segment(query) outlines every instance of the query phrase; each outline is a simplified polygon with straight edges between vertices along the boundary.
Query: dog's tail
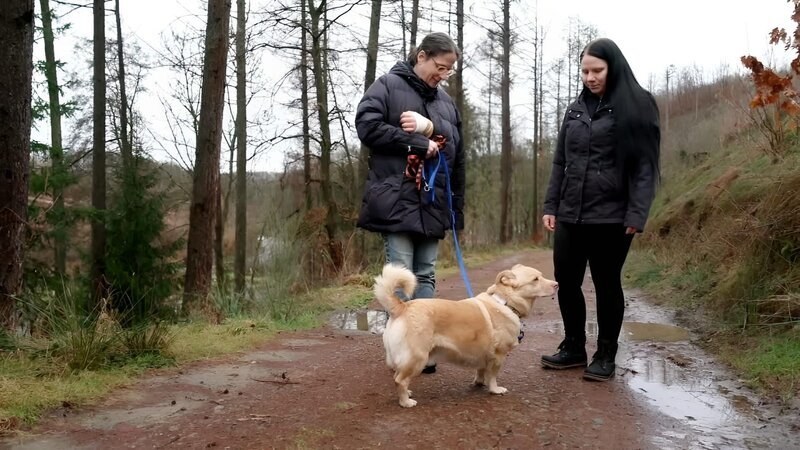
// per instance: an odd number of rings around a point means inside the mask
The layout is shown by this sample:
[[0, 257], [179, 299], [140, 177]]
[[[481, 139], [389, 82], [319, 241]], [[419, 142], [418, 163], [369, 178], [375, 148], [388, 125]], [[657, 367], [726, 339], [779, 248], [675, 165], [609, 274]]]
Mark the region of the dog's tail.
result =
[[374, 295], [387, 312], [392, 316], [397, 316], [404, 310], [406, 305], [397, 295], [396, 291], [401, 288], [406, 297], [411, 297], [416, 287], [417, 281], [415, 275], [403, 266], [392, 264], [388, 264], [383, 267], [382, 275], [375, 278]]

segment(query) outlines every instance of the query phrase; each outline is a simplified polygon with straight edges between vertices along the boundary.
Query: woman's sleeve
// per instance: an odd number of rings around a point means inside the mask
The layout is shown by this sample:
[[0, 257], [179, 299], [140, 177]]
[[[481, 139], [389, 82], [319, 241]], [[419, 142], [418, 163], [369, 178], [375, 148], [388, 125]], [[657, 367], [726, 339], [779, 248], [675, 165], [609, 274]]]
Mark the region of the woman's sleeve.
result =
[[560, 190], [565, 174], [565, 139], [567, 115], [565, 113], [558, 136], [557, 144], [552, 165], [550, 178], [544, 202], [543, 211], [543, 215], [557, 215], [560, 201]]
[[656, 118], [638, 141], [639, 147], [638, 157], [630, 166], [630, 172], [628, 176], [628, 189], [629, 195], [627, 212], [624, 221], [625, 227], [632, 227], [639, 231], [644, 229], [653, 200], [655, 196], [658, 174], [657, 166], [658, 162], [660, 141], [660, 128]]
[[386, 77], [381, 77], [369, 87], [358, 105], [355, 122], [359, 140], [373, 152], [388, 154], [406, 154], [410, 151], [415, 154], [424, 155], [428, 148], [428, 139], [422, 135], [405, 132], [398, 124], [390, 124], [388, 121], [390, 93], [386, 84]]

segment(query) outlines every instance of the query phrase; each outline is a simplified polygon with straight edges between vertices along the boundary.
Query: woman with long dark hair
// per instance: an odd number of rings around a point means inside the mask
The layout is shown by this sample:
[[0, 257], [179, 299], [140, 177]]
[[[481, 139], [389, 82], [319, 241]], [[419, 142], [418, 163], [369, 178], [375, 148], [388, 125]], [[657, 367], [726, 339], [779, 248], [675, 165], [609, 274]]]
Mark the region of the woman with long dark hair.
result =
[[624, 311], [624, 296], [621, 284], [621, 271], [634, 236], [644, 229], [659, 177], [659, 157], [660, 135], [658, 108], [652, 94], [640, 86], [623, 54], [613, 40], [602, 38], [589, 43], [581, 54], [581, 75], [584, 86], [576, 101], [569, 106], [561, 126], [542, 218], [545, 228], [554, 232], [554, 258], [555, 278], [559, 285], [558, 300], [566, 335], [555, 354], [541, 356], [541, 363], [548, 368], [561, 369], [587, 366], [585, 323], [586, 319], [585, 299], [581, 287], [588, 261], [595, 287], [598, 330], [597, 347], [591, 362], [584, 371], [584, 379], [607, 380], [615, 374], [615, 359]]

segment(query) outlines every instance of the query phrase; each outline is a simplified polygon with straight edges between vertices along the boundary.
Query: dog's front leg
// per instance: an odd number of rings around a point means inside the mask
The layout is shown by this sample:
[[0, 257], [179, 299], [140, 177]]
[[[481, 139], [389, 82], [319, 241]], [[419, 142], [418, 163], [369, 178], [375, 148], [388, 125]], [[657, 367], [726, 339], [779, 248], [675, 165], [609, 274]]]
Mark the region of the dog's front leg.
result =
[[487, 369], [487, 383], [489, 392], [493, 394], [501, 395], [507, 393], [508, 390], [506, 388], [498, 386], [497, 381], [497, 376], [499, 372], [500, 368], [502, 364], [502, 359], [497, 359], [499, 360], [492, 361]]

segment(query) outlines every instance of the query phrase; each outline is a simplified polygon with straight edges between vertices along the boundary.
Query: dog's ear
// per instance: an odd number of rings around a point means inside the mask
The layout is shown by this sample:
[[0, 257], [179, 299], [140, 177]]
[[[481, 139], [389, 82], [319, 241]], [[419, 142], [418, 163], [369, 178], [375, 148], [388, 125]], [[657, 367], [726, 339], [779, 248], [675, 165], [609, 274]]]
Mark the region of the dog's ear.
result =
[[517, 287], [517, 283], [516, 276], [511, 270], [504, 270], [498, 274], [496, 279], [495, 284], [501, 284], [513, 287]]

